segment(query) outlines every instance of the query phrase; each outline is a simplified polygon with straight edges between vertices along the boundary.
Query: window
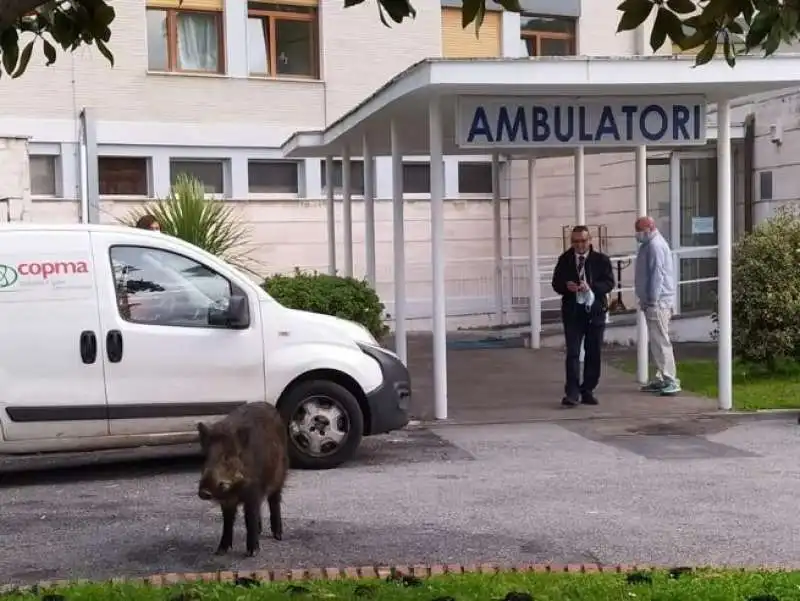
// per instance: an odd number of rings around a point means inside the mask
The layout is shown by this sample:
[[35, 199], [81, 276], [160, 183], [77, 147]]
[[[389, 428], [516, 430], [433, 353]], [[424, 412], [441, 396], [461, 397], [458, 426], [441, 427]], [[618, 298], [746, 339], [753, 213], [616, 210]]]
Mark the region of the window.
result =
[[253, 75], [303, 77], [318, 78], [317, 14], [316, 7], [248, 2], [247, 40], [249, 73]]
[[209, 309], [225, 310], [230, 301], [234, 288], [228, 280], [200, 263], [179, 254], [154, 248], [127, 246], [113, 246], [110, 250], [111, 265], [114, 275], [118, 309], [122, 318], [128, 321], [147, 325], [197, 327], [209, 327]]
[[149, 196], [148, 169], [148, 159], [143, 157], [98, 157], [99, 194], [106, 196]]
[[[351, 193], [355, 195], [364, 195], [364, 163], [360, 160], [350, 160], [350, 175]], [[333, 176], [334, 194], [339, 195], [343, 194], [342, 164], [342, 160], [333, 160], [334, 169]], [[321, 183], [324, 194], [327, 189], [326, 166], [326, 160], [321, 161]]]
[[576, 31], [574, 19], [562, 17], [548, 17], [538, 16], [523, 12], [521, 16], [521, 39], [525, 50], [528, 56], [567, 56], [576, 54]]
[[493, 191], [492, 178], [492, 166], [491, 162], [458, 162], [458, 189], [460, 194], [486, 194], [491, 195]]
[[410, 194], [430, 194], [430, 163], [404, 163], [402, 167], [403, 192]]
[[297, 195], [299, 191], [299, 165], [296, 161], [276, 160], [249, 160], [248, 165], [248, 174], [249, 192], [257, 194], [290, 194]]
[[773, 182], [772, 171], [763, 171], [759, 173], [759, 188], [760, 192], [759, 197], [761, 201], [768, 201], [773, 200]]
[[222, 46], [222, 11], [208, 11], [147, 8], [146, 12], [148, 55], [148, 69], [152, 71], [222, 73], [224, 69], [224, 54]]
[[35, 155], [29, 157], [30, 182], [31, 196], [46, 196], [55, 197], [57, 194], [57, 176], [56, 161], [57, 157], [54, 155]]
[[170, 182], [174, 184], [179, 173], [185, 173], [198, 179], [204, 184], [205, 188], [206, 194], [224, 194], [224, 162], [221, 160], [201, 160], [170, 160]]

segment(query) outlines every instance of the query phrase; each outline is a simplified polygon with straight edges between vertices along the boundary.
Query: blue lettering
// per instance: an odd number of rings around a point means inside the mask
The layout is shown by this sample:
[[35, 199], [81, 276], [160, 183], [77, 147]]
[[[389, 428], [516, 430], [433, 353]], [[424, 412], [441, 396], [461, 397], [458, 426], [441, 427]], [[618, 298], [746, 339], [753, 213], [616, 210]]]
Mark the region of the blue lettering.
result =
[[681, 136], [685, 140], [690, 140], [690, 135], [686, 126], [690, 118], [690, 113], [688, 107], [681, 105], [673, 105], [673, 139], [677, 141]]
[[522, 128], [522, 141], [528, 141], [528, 130], [523, 107], [517, 107], [516, 114], [513, 125], [511, 123], [508, 109], [504, 105], [499, 109], [496, 141], [500, 142], [503, 138], [503, 130], [507, 132], [509, 142], [516, 142], [518, 131]]
[[[639, 121], [640, 131], [645, 138], [651, 141], [656, 141], [662, 139], [668, 128], [668, 118], [666, 113], [663, 108], [657, 105], [649, 105], [641, 112]], [[647, 117], [652, 113], [657, 114], [661, 120], [661, 125], [655, 134], [647, 129]]]
[[550, 125], [548, 123], [548, 115], [547, 111], [544, 107], [534, 106], [533, 109], [533, 123], [531, 139], [536, 142], [544, 142], [550, 137], [551, 131]]
[[701, 105], [694, 105], [694, 135], [696, 140], [700, 140], [701, 120]]
[[613, 136], [615, 140], [620, 141], [620, 136], [613, 113], [612, 107], [605, 105], [603, 109], [598, 127], [595, 136], [595, 140], [601, 140], [604, 135], [609, 134]]
[[578, 106], [579, 122], [579, 137], [580, 141], [592, 141], [594, 138], [593, 134], [587, 131], [587, 123], [586, 106]]
[[626, 140], [630, 142], [633, 138], [634, 125], [633, 124], [633, 114], [637, 111], [637, 107], [632, 105], [622, 105], [621, 110], [626, 116]]
[[483, 136], [487, 142], [494, 142], [491, 130], [484, 106], [478, 106], [475, 110], [469, 132], [467, 138], [467, 142], [473, 142], [476, 136]]
[[574, 135], [574, 107], [570, 106], [566, 107], [567, 119], [567, 132], [563, 134], [562, 129], [563, 122], [562, 119], [562, 113], [563, 107], [557, 105], [554, 109], [554, 121], [555, 137], [562, 142], [568, 142]]

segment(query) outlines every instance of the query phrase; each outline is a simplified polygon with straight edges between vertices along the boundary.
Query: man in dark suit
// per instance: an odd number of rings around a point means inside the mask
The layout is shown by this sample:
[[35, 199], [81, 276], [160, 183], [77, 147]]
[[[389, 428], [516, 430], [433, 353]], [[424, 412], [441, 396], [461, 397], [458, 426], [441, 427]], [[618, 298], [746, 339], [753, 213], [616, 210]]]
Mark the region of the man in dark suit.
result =
[[[580, 404], [598, 405], [594, 392], [599, 380], [601, 368], [601, 352], [608, 308], [607, 295], [613, 290], [615, 283], [612, 266], [608, 256], [593, 249], [588, 227], [580, 225], [574, 227], [571, 233], [571, 247], [559, 257], [552, 277], [552, 288], [562, 296], [561, 312], [566, 344], [566, 373], [565, 394], [561, 404], [567, 407], [574, 407]], [[583, 382], [580, 381], [580, 351], [582, 344], [584, 348], [584, 365]]]

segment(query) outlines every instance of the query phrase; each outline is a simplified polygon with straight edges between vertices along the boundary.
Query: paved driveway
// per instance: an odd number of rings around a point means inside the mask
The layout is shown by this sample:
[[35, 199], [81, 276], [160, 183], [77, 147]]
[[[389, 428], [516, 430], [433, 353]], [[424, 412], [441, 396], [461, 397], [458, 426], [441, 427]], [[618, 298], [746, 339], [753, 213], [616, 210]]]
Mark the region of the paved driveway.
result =
[[116, 574], [144, 575], [159, 572], [432, 562], [506, 561], [703, 563], [708, 562], [751, 563], [797, 561], [797, 500], [800, 495], [800, 429], [792, 419], [753, 422], [731, 427], [719, 421], [662, 423], [612, 421], [460, 427], [410, 431], [368, 441], [356, 462], [327, 472], [293, 472], [284, 500], [285, 534], [282, 543], [264, 537], [260, 557], [244, 560], [244, 533], [239, 520], [232, 554], [221, 559], [212, 555], [221, 530], [219, 511], [196, 496], [197, 461], [189, 458], [129, 465], [122, 464], [3, 476], [0, 486], [0, 581], [23, 581], [75, 577], [109, 577]]

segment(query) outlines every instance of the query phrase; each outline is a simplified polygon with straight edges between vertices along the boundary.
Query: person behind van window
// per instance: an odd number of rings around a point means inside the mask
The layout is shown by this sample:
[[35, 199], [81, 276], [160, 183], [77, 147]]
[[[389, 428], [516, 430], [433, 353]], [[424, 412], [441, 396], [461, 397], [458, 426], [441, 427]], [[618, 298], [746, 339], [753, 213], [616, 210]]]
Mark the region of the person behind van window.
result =
[[[581, 404], [597, 405], [598, 401], [594, 395], [594, 390], [599, 381], [601, 369], [601, 353], [608, 309], [607, 296], [612, 290], [615, 284], [612, 266], [608, 255], [593, 249], [588, 226], [578, 225], [573, 228], [571, 234], [571, 247], [560, 256], [553, 273], [552, 288], [562, 296], [561, 313], [566, 345], [566, 372], [565, 395], [562, 400], [562, 406], [573, 407]], [[583, 380], [581, 384], [580, 376], [580, 350], [582, 345], [585, 349]]]
[[650, 351], [657, 369], [655, 378], [642, 387], [642, 391], [657, 393], [663, 396], [671, 396], [681, 391], [680, 382], [676, 375], [676, 366], [673, 349], [669, 336], [669, 325], [676, 293], [676, 287], [672, 254], [668, 243], [657, 229], [654, 219], [649, 216], [642, 216], [635, 221], [636, 238], [639, 245], [635, 268], [635, 293], [638, 300], [640, 310], [645, 313]]
[[153, 215], [149, 214], [145, 214], [137, 220], [135, 227], [141, 229], [149, 229], [155, 231], [161, 231], [160, 225], [157, 220]]

